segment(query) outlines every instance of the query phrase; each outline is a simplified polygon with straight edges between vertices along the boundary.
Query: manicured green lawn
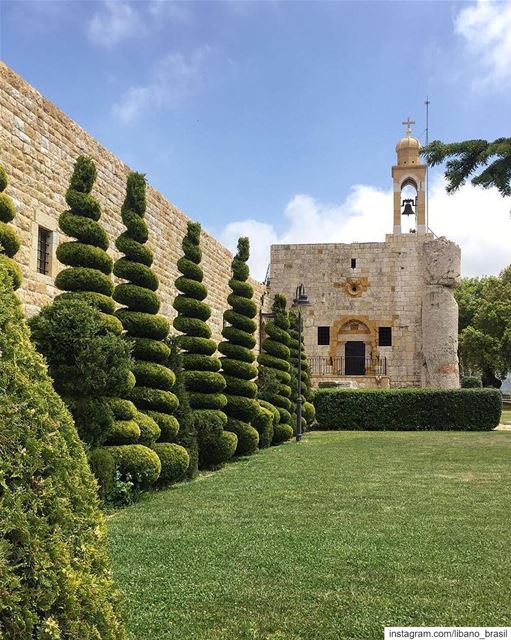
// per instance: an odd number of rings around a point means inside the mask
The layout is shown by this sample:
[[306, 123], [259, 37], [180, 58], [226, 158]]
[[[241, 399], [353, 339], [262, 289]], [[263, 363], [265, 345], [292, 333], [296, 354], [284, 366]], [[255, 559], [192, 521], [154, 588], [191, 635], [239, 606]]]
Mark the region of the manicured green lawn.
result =
[[501, 423], [504, 424], [510, 424], [511, 426], [511, 409], [504, 409], [502, 412]]
[[128, 596], [128, 622], [136, 640], [298, 640], [381, 640], [384, 625], [424, 625], [511, 626], [511, 432], [455, 433], [338, 432], [309, 434], [301, 445], [288, 444], [227, 466], [224, 470], [149, 497], [141, 503], [117, 513], [109, 519], [110, 543], [116, 577]]

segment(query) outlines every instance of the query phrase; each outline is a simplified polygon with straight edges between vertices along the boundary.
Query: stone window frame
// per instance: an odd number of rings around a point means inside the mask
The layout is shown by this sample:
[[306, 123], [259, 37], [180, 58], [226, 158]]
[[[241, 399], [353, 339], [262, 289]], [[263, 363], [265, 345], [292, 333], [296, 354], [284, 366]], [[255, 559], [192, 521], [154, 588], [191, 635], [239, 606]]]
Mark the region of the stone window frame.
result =
[[331, 329], [329, 325], [322, 325], [317, 327], [317, 346], [329, 346], [330, 344]]
[[383, 347], [393, 347], [393, 337], [392, 326], [378, 326], [378, 346]]
[[[35, 215], [34, 219], [31, 224], [31, 239], [30, 268], [33, 278], [40, 282], [47, 284], [52, 285], [55, 277], [58, 271], [58, 261], [56, 255], [56, 250], [60, 240], [60, 233], [58, 227], [58, 220], [48, 214], [38, 211]], [[40, 273], [38, 269], [38, 250], [39, 228], [42, 228], [50, 232], [50, 251], [48, 267], [48, 274]]]

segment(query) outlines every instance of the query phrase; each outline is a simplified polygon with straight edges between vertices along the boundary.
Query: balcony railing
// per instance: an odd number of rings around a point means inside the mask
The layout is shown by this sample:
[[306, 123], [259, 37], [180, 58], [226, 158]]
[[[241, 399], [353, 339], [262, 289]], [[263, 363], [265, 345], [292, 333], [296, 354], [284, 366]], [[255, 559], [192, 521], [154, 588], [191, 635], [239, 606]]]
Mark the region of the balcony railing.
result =
[[321, 376], [355, 376], [359, 375], [378, 376], [387, 376], [387, 362], [385, 357], [365, 357], [351, 356], [346, 357], [312, 356], [308, 358], [309, 369], [312, 375]]

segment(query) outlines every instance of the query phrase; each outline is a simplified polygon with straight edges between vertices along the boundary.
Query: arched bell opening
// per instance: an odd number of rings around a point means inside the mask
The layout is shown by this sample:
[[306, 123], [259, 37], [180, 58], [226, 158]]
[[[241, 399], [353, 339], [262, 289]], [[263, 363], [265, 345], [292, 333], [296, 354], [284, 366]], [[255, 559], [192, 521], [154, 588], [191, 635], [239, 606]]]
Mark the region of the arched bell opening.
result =
[[418, 193], [417, 185], [412, 178], [408, 178], [401, 184], [401, 214], [402, 224], [404, 232], [415, 233], [417, 232], [417, 215]]

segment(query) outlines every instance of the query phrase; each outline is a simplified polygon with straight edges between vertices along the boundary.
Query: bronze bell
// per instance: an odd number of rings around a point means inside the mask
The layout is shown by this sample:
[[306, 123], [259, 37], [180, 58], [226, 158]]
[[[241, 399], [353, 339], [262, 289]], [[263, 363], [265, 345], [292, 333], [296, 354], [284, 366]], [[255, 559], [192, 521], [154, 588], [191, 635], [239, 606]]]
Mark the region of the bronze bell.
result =
[[403, 209], [402, 215], [415, 215], [415, 213], [413, 209], [414, 201], [413, 199], [406, 199], [402, 201], [402, 206], [404, 206], [404, 211]]

